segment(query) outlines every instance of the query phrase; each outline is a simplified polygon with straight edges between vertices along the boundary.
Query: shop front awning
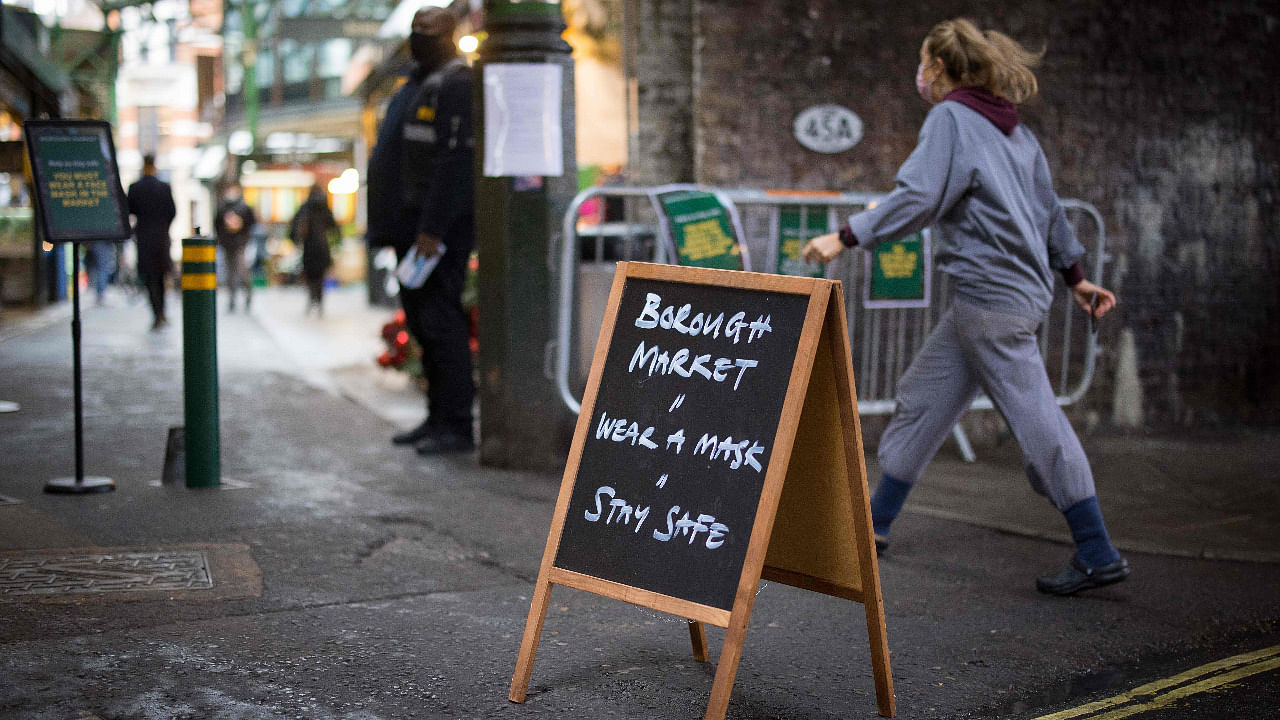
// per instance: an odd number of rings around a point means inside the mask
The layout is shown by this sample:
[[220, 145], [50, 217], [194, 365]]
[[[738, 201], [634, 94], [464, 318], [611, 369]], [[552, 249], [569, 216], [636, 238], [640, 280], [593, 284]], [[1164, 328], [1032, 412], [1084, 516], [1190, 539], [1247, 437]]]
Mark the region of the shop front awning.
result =
[[0, 100], [22, 117], [29, 117], [47, 113], [54, 116], [61, 115], [63, 98], [71, 88], [70, 78], [65, 71], [46, 58], [39, 49], [31, 23], [39, 21], [27, 11], [0, 4]]

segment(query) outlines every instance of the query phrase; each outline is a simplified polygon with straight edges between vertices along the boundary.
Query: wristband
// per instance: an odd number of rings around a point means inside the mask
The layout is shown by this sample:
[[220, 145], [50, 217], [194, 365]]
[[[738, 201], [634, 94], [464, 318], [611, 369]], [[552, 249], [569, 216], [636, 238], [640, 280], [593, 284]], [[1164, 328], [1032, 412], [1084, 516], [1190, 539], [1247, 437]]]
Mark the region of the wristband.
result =
[[853, 234], [849, 225], [842, 225], [839, 229], [838, 235], [841, 243], [847, 247], [853, 247], [857, 245], [858, 241], [855, 235]]

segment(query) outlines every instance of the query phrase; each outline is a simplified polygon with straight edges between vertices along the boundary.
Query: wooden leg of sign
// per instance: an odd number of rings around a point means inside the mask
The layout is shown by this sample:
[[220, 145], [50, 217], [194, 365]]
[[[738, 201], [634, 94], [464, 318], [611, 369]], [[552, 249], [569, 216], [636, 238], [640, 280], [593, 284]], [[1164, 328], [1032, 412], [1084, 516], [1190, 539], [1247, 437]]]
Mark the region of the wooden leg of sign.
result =
[[867, 602], [864, 606], [866, 614], [869, 640], [879, 715], [891, 718], [896, 716], [896, 701], [893, 688], [883, 609], [880, 603]]
[[834, 311], [827, 314], [827, 330], [832, 341], [830, 345], [837, 380], [835, 384], [844, 434], [847, 466], [861, 471], [850, 474], [849, 480], [854, 516], [854, 529], [863, 583], [863, 598], [879, 715], [894, 718], [896, 710], [877, 558], [874, 546], [870, 501], [863, 457], [864, 450], [862, 443], [851, 357], [847, 336], [843, 330], [846, 326], [843, 290], [837, 285], [832, 304]]
[[693, 648], [694, 659], [699, 662], [709, 662], [709, 655], [705, 629], [703, 622], [690, 620], [688, 625]]
[[532, 672], [532, 667], [538, 646], [550, 599], [551, 583], [540, 576], [535, 587], [527, 622], [509, 692], [509, 698], [512, 702], [523, 703], [525, 699]]
[[749, 612], [734, 612], [727, 630], [721, 651], [711, 694], [704, 720], [721, 720], [725, 718], [741, 655], [750, 616]]

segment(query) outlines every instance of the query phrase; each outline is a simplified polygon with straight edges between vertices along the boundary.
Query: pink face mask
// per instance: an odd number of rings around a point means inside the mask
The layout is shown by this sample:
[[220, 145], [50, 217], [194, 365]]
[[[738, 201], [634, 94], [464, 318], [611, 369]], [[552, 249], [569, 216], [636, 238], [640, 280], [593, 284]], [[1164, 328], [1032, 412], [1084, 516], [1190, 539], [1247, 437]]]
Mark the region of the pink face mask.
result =
[[917, 91], [921, 98], [928, 102], [933, 103], [932, 97], [931, 84], [925, 81], [923, 74], [924, 65], [918, 65], [917, 72], [915, 78], [915, 83]]

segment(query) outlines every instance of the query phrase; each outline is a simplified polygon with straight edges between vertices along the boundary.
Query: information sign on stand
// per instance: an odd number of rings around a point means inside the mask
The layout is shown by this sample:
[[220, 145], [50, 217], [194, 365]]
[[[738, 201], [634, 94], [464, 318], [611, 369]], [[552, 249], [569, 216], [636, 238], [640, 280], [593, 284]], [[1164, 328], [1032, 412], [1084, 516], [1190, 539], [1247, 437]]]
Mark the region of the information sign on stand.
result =
[[725, 715], [758, 585], [762, 578], [856, 601], [864, 605], [879, 714], [892, 718], [895, 707], [841, 284], [829, 280], [625, 262], [618, 264], [511, 685], [510, 700], [524, 702], [553, 584], [571, 587], [687, 618], [697, 660], [708, 659], [703, 622], [727, 629], [705, 718], [718, 720]]
[[[34, 183], [37, 214], [44, 241], [55, 242], [125, 241], [131, 236], [127, 200], [120, 182], [110, 125], [104, 121], [86, 120], [27, 120], [23, 127]], [[78, 247], [72, 250], [72, 323], [75, 432], [75, 477], [52, 479], [46, 483], [45, 491], [52, 493], [81, 494], [113, 491], [116, 485], [109, 477], [85, 477], [83, 465], [83, 421], [81, 379], [81, 330], [79, 284], [80, 264]]]
[[110, 125], [104, 121], [84, 120], [28, 120], [23, 123], [31, 165], [44, 238], [47, 242], [106, 241], [123, 242], [131, 237], [127, 200], [120, 182]]
[[738, 270], [750, 269], [745, 259], [732, 203], [715, 193], [696, 189], [682, 188], [655, 192], [656, 205], [662, 210], [662, 223], [669, 251], [679, 264], [685, 266]]

